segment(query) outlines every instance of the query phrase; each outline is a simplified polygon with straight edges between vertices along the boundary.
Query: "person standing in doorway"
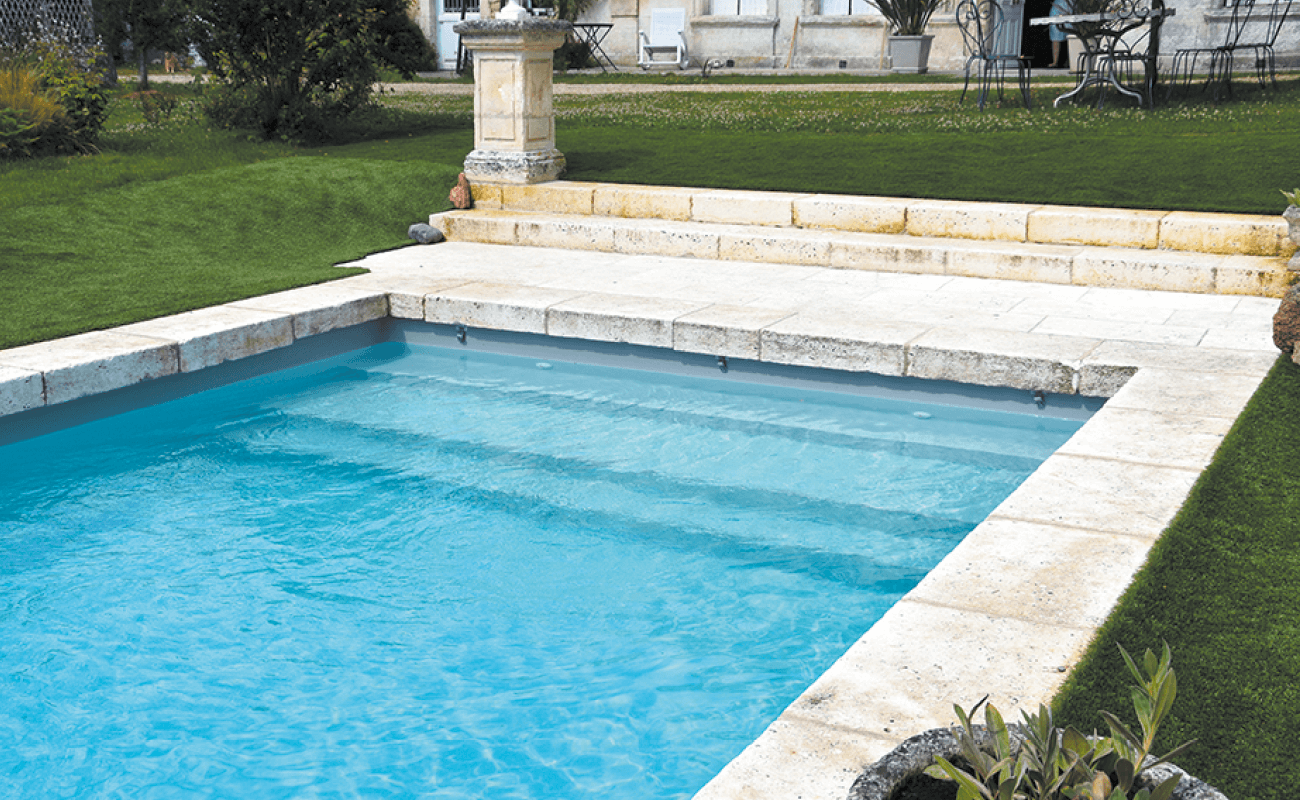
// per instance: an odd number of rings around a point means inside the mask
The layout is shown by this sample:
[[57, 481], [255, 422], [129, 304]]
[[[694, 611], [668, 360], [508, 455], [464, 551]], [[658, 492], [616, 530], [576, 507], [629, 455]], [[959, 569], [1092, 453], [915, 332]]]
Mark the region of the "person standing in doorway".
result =
[[[1048, 68], [1068, 68], [1068, 52], [1063, 60], [1062, 55], [1062, 45], [1066, 40], [1067, 34], [1059, 25], [1048, 25], [1049, 37], [1051, 44], [1052, 62]], [[1072, 14], [1072, 0], [1054, 0], [1048, 16], [1059, 16]]]

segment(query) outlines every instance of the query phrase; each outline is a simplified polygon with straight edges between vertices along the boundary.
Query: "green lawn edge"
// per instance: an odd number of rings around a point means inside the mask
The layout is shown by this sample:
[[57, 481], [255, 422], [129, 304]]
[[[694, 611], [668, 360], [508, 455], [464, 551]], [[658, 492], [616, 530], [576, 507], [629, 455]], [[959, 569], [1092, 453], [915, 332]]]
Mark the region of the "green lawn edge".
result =
[[1117, 646], [1136, 654], [1169, 643], [1178, 682], [1178, 698], [1157, 742], [1158, 755], [1191, 738], [1197, 743], [1176, 763], [1235, 800], [1272, 800], [1291, 796], [1300, 782], [1300, 761], [1294, 757], [1300, 736], [1300, 616], [1295, 612], [1300, 592], [1300, 447], [1300, 366], [1281, 356], [1233, 426], [1173, 522], [1154, 545], [1146, 562], [1052, 702], [1058, 723], [1086, 731], [1107, 730], [1098, 710], [1112, 711], [1131, 724], [1136, 724], [1129, 693], [1132, 683]]

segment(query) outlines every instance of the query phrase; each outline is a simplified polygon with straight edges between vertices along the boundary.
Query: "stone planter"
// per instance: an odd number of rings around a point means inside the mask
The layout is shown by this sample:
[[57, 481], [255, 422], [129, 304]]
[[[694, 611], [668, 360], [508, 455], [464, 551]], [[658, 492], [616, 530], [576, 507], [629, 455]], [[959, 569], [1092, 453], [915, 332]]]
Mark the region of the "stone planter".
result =
[[[959, 728], [940, 728], [930, 730], [907, 739], [879, 761], [869, 767], [856, 779], [848, 795], [849, 800], [893, 800], [904, 797], [914, 800], [925, 800], [955, 797], [955, 784], [931, 780], [921, 773], [934, 762], [934, 756], [939, 755], [951, 760], [960, 757]], [[1173, 765], [1163, 764], [1147, 770], [1136, 782], [1138, 786], [1154, 787], [1174, 774], [1179, 774], [1181, 779], [1173, 795], [1174, 800], [1228, 800], [1222, 793]], [[1023, 739], [1019, 734], [1017, 726], [1008, 725], [1013, 748], [1018, 748]], [[988, 734], [983, 726], [972, 726], [982, 743], [988, 743]]]
[[[1289, 237], [1293, 243], [1300, 247], [1300, 207], [1293, 205], [1289, 205], [1283, 215], [1284, 219], [1289, 223]], [[1300, 250], [1297, 250], [1288, 263], [1288, 269], [1295, 271], [1300, 271]]]
[[888, 36], [888, 50], [890, 58], [892, 72], [902, 74], [923, 74], [927, 72], [929, 55], [934, 35], [926, 35], [917, 36]]

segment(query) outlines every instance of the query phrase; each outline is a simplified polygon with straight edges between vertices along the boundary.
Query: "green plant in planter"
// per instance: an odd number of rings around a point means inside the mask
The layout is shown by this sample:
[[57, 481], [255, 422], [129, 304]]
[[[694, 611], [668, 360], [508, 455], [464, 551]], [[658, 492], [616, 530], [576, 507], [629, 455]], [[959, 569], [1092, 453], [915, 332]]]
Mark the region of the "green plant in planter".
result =
[[1024, 720], [1018, 727], [1023, 741], [1013, 747], [1011, 732], [992, 703], [985, 706], [985, 724], [991, 739], [991, 752], [980, 747], [970, 720], [987, 697], [975, 704], [969, 715], [958, 705], [953, 705], [963, 728], [958, 740], [967, 770], [937, 755], [926, 775], [957, 782], [957, 800], [1169, 800], [1179, 781], [1177, 774], [1152, 789], [1134, 788], [1137, 777], [1146, 769], [1169, 761], [1194, 743], [1186, 742], [1163, 756], [1148, 761], [1158, 727], [1168, 713], [1176, 696], [1176, 678], [1171, 665], [1171, 653], [1166, 643], [1159, 658], [1148, 649], [1141, 669], [1121, 646], [1120, 652], [1138, 684], [1132, 688], [1132, 698], [1142, 735], [1137, 735], [1113, 713], [1101, 712], [1111, 731], [1110, 737], [1085, 736], [1073, 728], [1055, 728], [1049, 708], [1041, 704], [1037, 713], [1021, 712]]
[[871, 0], [889, 24], [891, 35], [902, 36], [918, 36], [923, 35], [933, 14], [939, 7], [943, 0]]

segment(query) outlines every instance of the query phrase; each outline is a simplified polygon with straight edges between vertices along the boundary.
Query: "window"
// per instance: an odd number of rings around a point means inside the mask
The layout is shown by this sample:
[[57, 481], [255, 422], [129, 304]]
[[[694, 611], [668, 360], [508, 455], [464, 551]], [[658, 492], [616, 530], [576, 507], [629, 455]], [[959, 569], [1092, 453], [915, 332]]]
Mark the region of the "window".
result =
[[879, 11], [872, 5], [864, 0], [821, 0], [821, 15], [879, 15]]
[[769, 15], [768, 4], [767, 0], [713, 0], [711, 11], [713, 15], [765, 16]]

